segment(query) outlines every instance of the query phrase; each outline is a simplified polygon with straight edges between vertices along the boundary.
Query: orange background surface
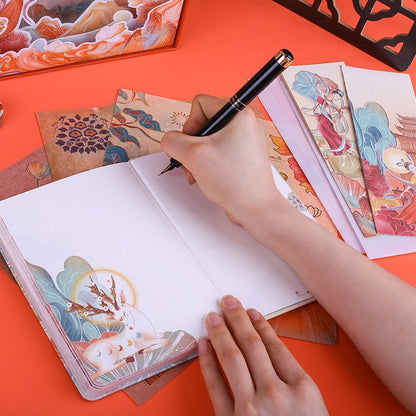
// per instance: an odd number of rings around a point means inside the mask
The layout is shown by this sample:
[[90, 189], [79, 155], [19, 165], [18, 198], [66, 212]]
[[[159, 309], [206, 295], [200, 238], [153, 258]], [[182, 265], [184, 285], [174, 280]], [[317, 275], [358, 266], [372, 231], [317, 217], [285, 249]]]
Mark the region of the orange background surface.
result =
[[[391, 68], [291, 12], [271, 0], [186, 0], [177, 49], [161, 53], [130, 57], [21, 76], [0, 79], [0, 99], [5, 107], [5, 114], [0, 133], [0, 171], [43, 145], [34, 112], [108, 105], [115, 100], [119, 87], [182, 100], [191, 99], [197, 92], [229, 97], [279, 49], [288, 48], [295, 56], [294, 65], [343, 61], [348, 65], [372, 69], [393, 71]], [[0, 412], [4, 415], [105, 415], [118, 414], [203, 416], [214, 414], [196, 361], [145, 404], [139, 407], [122, 391], [95, 402], [87, 402], [79, 394], [17, 285], [5, 276], [0, 275], [0, 311], [1, 321], [0, 352]], [[399, 416], [408, 414], [386, 389], [366, 364], [345, 334], [340, 329], [338, 346], [330, 346], [289, 339], [284, 341], [308, 373], [314, 378], [321, 390], [331, 415], [392, 415]], [[416, 253], [376, 261], [381, 265], [416, 286]], [[407, 72], [416, 86], [416, 61]], [[384, 325], [381, 321], [373, 325]]]

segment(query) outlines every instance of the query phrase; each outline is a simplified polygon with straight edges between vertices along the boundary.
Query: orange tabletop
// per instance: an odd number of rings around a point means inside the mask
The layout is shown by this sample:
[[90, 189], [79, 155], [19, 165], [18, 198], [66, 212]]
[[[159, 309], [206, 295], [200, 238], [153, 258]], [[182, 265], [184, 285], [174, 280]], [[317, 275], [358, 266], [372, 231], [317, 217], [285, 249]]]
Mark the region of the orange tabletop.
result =
[[[206, 93], [219, 96], [230, 96], [279, 49], [288, 48], [295, 56], [294, 65], [343, 61], [348, 65], [372, 69], [393, 71], [393, 69], [270, 0], [186, 0], [178, 44], [176, 50], [119, 59], [20, 76], [7, 77], [0, 79], [0, 98], [6, 109], [0, 133], [0, 171], [43, 145], [34, 113], [42, 111], [103, 106], [115, 101], [118, 88], [124, 88], [182, 100], [191, 99], [196, 93]], [[142, 416], [163, 414], [189, 416], [213, 415], [213, 411], [196, 361], [140, 408], [122, 391], [95, 402], [87, 402], [79, 394], [17, 285], [4, 275], [0, 275], [0, 314], [2, 321], [0, 356], [0, 407], [2, 415], [85, 415], [138, 414]], [[409, 414], [386, 389], [366, 364], [344, 332], [340, 329], [338, 345], [330, 346], [285, 338], [287, 345], [302, 365], [317, 383], [332, 415], [356, 415], [398, 416]], [[380, 265], [412, 284], [416, 285], [416, 253], [378, 260]], [[416, 85], [416, 61], [407, 71]], [[381, 321], [373, 325], [384, 325]]]

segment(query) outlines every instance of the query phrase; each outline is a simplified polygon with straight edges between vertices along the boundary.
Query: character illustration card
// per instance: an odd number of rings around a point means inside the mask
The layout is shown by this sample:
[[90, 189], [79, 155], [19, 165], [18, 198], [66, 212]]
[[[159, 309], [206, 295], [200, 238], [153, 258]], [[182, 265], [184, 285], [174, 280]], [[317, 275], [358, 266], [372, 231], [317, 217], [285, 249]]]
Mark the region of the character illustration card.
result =
[[329, 170], [347, 205], [364, 236], [367, 237], [375, 235], [375, 228], [364, 179], [351, 116], [340, 63], [325, 64], [289, 67], [283, 77], [300, 112], [312, 135], [313, 139], [321, 154], [323, 162]]
[[343, 70], [360, 154], [367, 188], [378, 234], [385, 234], [405, 236], [416, 236], [416, 100], [409, 76], [405, 74], [369, 70], [345, 67]]

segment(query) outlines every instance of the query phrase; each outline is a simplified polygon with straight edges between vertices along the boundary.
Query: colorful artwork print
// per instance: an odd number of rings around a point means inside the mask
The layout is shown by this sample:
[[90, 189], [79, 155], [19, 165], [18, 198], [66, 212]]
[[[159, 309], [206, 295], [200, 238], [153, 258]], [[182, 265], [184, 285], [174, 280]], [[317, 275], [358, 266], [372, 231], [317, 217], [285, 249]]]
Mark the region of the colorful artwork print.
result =
[[401, 74], [377, 71], [371, 71], [355, 68], [343, 68], [344, 72], [358, 144], [371, 205], [378, 234], [385, 234], [407, 236], [416, 236], [416, 171], [415, 167], [416, 155], [416, 101], [410, 79], [407, 75]]
[[0, 76], [20, 73], [136, 52], [173, 46], [184, 0], [84, 0], [6, 0], [0, 3]]
[[149, 376], [147, 368], [169, 360], [168, 368], [171, 364], [172, 358], [188, 354], [196, 345], [194, 338], [182, 330], [158, 332], [143, 312], [137, 307], [138, 299], [137, 290], [127, 277], [116, 271], [105, 269], [94, 269], [81, 257], [71, 256], [65, 261], [64, 270], [57, 274], [55, 282], [48, 272], [39, 266], [30, 265], [31, 270], [71, 344], [74, 352], [80, 356], [92, 380], [99, 384], [109, 383], [134, 373], [138, 380]]
[[388, 234], [408, 236], [416, 236], [416, 170], [415, 166], [416, 156], [416, 112], [414, 117], [396, 115], [395, 126], [400, 133], [394, 133], [390, 130], [388, 117], [382, 106], [374, 102], [370, 102], [354, 111], [356, 124], [365, 176], [370, 195], [371, 205], [375, 214], [376, 229], [379, 234]]
[[365, 183], [351, 116], [349, 109], [340, 63], [288, 68], [284, 78], [322, 156], [349, 209], [353, 215], [361, 231], [365, 237], [374, 236], [376, 232]]
[[10, 197], [30, 190], [48, 183], [52, 182], [51, 171], [44, 148], [42, 147], [33, 152], [11, 166], [0, 172], [0, 200], [2, 200]]

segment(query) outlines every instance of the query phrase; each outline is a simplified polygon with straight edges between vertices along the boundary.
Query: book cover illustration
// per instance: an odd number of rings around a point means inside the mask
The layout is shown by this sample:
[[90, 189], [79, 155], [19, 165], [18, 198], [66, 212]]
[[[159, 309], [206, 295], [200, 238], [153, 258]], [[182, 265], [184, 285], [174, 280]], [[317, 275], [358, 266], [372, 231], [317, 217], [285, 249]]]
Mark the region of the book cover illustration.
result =
[[183, 0], [74, 0], [6, 0], [0, 3], [0, 76], [20, 73], [109, 57], [173, 46], [183, 5]]
[[160, 371], [160, 365], [165, 369], [172, 365], [173, 360], [185, 359], [196, 347], [195, 339], [184, 331], [155, 328], [144, 312], [140, 310], [140, 294], [130, 279], [119, 272], [107, 269], [94, 269], [81, 257], [72, 256], [66, 259], [63, 270], [56, 277], [56, 282], [46, 270], [38, 266], [30, 265], [30, 269], [70, 344], [70, 348], [75, 351], [95, 385], [103, 385], [125, 378], [134, 373], [136, 382]]
[[365, 183], [351, 116], [349, 110], [340, 64], [337, 63], [287, 68], [284, 78], [322, 156], [324, 161], [340, 191], [361, 231], [365, 237], [374, 236], [376, 232]]
[[343, 68], [357, 137], [358, 146], [361, 156], [366, 184], [375, 221], [377, 233], [404, 236], [416, 236], [416, 171], [415, 167], [416, 155], [416, 101], [410, 79], [406, 74], [398, 74], [354, 68]]

